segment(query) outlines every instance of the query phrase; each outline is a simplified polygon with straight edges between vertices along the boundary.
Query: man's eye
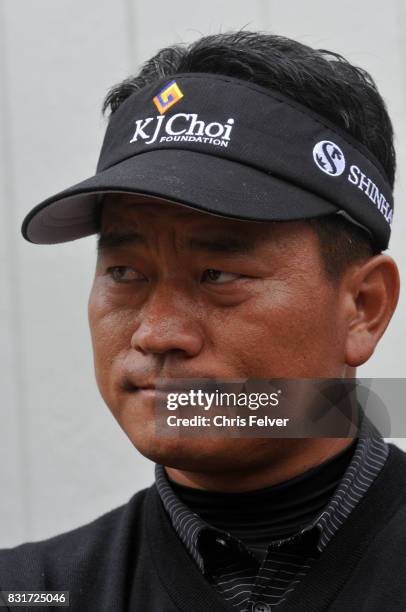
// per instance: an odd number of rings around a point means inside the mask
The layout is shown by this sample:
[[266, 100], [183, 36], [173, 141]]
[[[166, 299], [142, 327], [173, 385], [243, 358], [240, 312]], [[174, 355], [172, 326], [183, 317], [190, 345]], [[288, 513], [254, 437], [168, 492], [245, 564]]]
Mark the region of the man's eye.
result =
[[112, 277], [115, 282], [119, 282], [123, 283], [140, 280], [143, 280], [145, 277], [134, 269], [128, 266], [114, 266], [107, 269], [106, 273]]
[[233, 273], [224, 272], [220, 270], [214, 269], [208, 269], [203, 272], [203, 276], [202, 280], [207, 280], [212, 283], [218, 284], [222, 284], [227, 283], [242, 277], [242, 275]]

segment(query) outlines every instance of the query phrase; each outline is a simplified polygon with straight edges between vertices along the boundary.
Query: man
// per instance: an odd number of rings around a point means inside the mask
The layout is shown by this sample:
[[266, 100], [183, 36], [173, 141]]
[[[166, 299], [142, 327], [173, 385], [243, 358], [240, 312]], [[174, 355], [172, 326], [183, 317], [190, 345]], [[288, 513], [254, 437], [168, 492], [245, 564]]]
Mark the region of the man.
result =
[[382, 252], [388, 247], [392, 218], [395, 165], [391, 123], [384, 104], [370, 76], [338, 55], [313, 49], [283, 37], [253, 32], [232, 32], [202, 38], [191, 45], [164, 48], [134, 76], [110, 90], [103, 107], [112, 111], [95, 176], [44, 201], [25, 217], [22, 230], [27, 241], [44, 244], [58, 243], [98, 233], [98, 257], [88, 306], [96, 376], [102, 397], [133, 445], [156, 464], [156, 483], [134, 495], [128, 503], [75, 530], [48, 539], [3, 550], [0, 555], [0, 587], [4, 590], [69, 591], [73, 610], [205, 611], [209, 610], [400, 611], [406, 607], [404, 534], [406, 454], [386, 443], [364, 418], [357, 437], [213, 437], [161, 436], [156, 434], [154, 413], [158, 379], [349, 379], [372, 355], [396, 308], [400, 282], [395, 261]]

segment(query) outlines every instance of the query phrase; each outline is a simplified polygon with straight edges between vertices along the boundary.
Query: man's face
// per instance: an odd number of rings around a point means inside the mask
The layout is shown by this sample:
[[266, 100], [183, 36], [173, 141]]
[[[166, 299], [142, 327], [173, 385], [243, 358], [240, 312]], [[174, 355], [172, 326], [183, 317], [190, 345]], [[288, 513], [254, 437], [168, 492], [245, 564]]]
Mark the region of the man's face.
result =
[[227, 219], [161, 200], [147, 202], [138, 195], [106, 195], [101, 222], [101, 242], [89, 304], [89, 320], [92, 338], [96, 378], [102, 397], [135, 447], [150, 460], [180, 469], [233, 469], [268, 461], [289, 448], [289, 440], [244, 438], [162, 438], [155, 436], [153, 391], [134, 389], [153, 384], [155, 378], [290, 378], [344, 377], [348, 373], [344, 360], [345, 324], [340, 312], [339, 287], [326, 277], [320, 256], [318, 238], [304, 222], [251, 222]]

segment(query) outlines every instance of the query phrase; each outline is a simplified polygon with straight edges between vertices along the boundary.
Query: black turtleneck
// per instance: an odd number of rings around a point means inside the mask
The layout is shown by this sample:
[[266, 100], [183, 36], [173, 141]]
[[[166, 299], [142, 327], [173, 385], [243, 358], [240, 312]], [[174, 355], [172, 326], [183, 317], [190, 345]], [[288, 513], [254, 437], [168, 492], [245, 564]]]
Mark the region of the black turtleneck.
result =
[[247, 492], [214, 492], [181, 485], [170, 479], [171, 485], [175, 493], [183, 503], [210, 525], [225, 531], [238, 538], [253, 552], [265, 551], [270, 542], [291, 536], [307, 525], [318, 516], [331, 498], [352, 458], [356, 445], [355, 441], [349, 447], [325, 462], [283, 483]]

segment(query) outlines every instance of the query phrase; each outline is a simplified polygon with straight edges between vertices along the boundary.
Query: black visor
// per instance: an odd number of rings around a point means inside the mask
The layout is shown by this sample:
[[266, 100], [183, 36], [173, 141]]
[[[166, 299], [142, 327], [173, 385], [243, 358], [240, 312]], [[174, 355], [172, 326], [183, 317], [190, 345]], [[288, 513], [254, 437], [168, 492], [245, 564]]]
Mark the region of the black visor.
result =
[[103, 193], [120, 192], [151, 196], [151, 206], [157, 197], [225, 217], [261, 221], [297, 220], [339, 212], [369, 232], [376, 247], [383, 250], [388, 246], [393, 210], [393, 199], [389, 183], [380, 164], [366, 148], [327, 120], [289, 98], [246, 81], [220, 75], [189, 73], [156, 82], [129, 96], [111, 116], [104, 140], [95, 175], [45, 200], [27, 214], [22, 225], [22, 235], [30, 242], [41, 244], [61, 243], [93, 234], [97, 231], [99, 206]]

